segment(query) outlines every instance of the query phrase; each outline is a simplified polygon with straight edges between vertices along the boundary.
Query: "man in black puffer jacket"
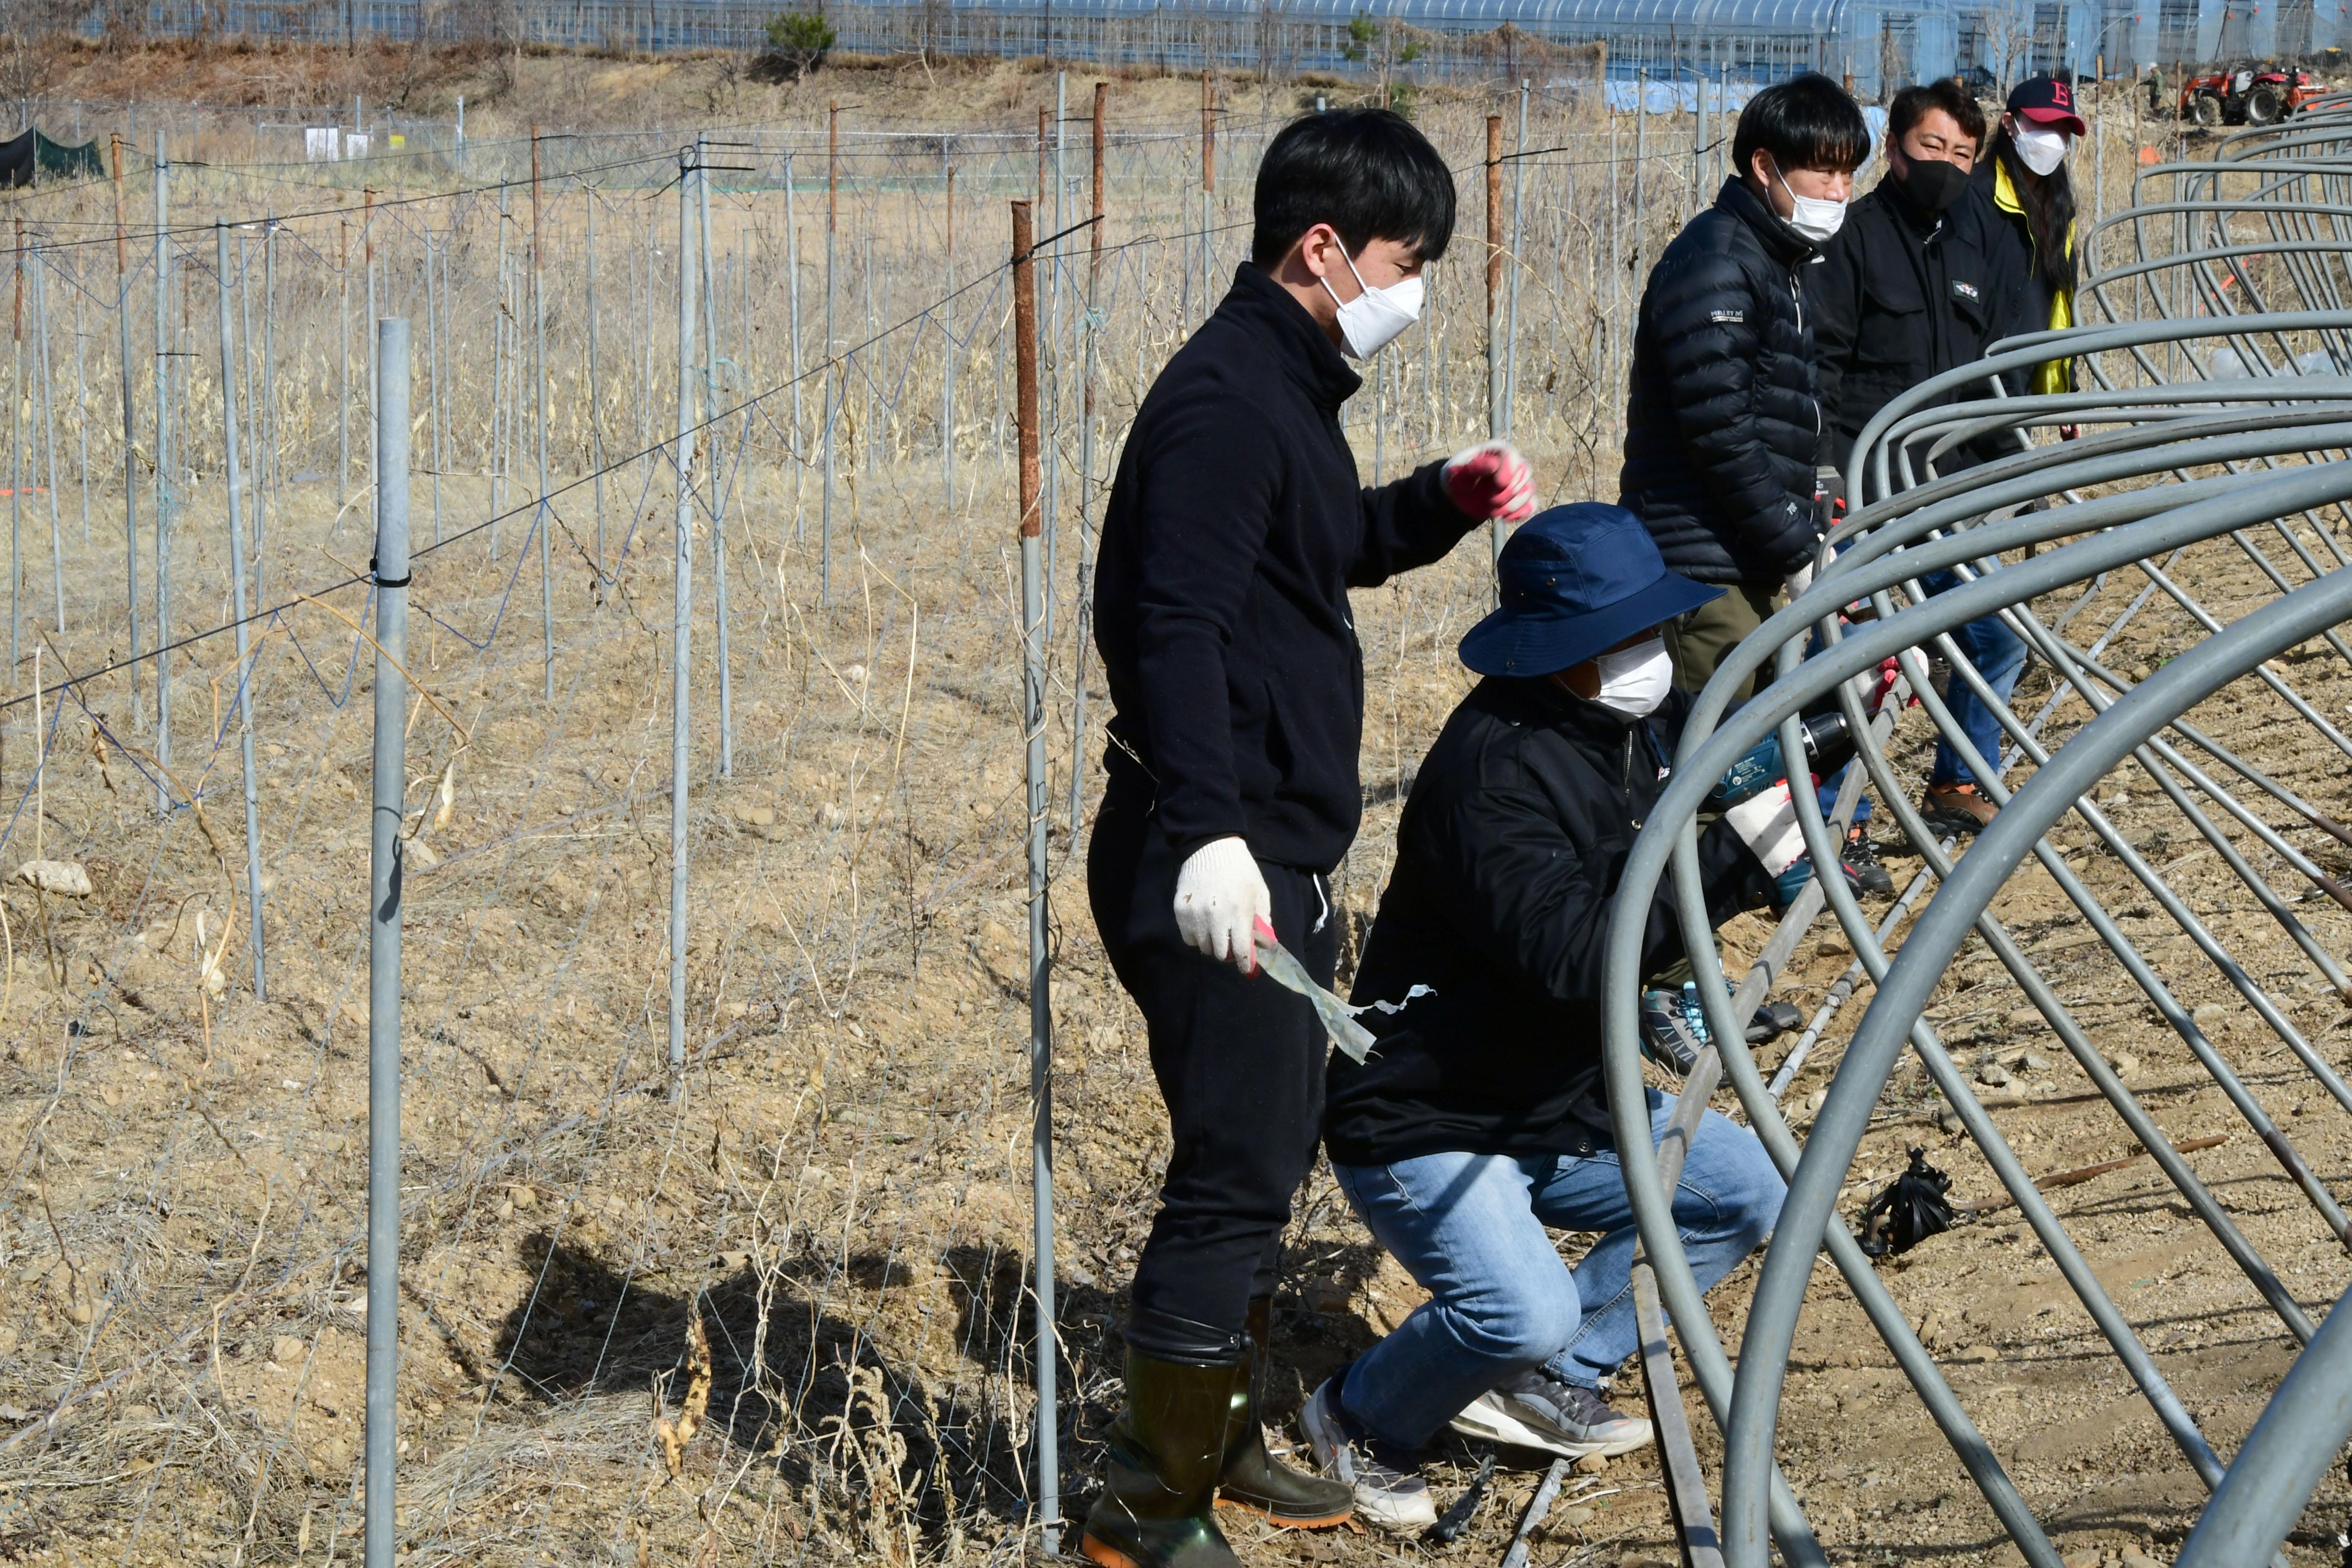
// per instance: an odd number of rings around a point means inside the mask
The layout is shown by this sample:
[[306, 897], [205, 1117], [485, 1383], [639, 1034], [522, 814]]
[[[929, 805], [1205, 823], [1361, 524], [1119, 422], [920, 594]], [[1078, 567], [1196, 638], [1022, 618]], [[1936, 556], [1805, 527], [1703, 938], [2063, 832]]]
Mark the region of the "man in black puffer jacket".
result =
[[1841, 223], [1853, 174], [1869, 151], [1869, 131], [1853, 101], [1827, 78], [1811, 72], [1759, 91], [1741, 112], [1733, 147], [1737, 174], [1666, 248], [1648, 279], [1637, 324], [1619, 503], [1641, 517], [1674, 573], [1731, 591], [1680, 619], [1666, 634], [1678, 684], [1697, 690], [1731, 647], [1765, 619], [1786, 577], [1808, 572], [1819, 532], [1813, 490], [1823, 426], [1799, 275]]

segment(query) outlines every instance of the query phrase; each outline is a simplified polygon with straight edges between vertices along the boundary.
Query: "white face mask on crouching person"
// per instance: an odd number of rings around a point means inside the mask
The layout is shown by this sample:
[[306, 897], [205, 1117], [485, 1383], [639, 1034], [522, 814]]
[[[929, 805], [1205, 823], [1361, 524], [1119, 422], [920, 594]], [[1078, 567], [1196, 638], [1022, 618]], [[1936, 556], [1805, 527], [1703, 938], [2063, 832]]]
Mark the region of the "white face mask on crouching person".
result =
[[1419, 320], [1423, 300], [1423, 280], [1418, 276], [1407, 277], [1386, 288], [1375, 288], [1366, 283], [1342, 248], [1342, 258], [1357, 282], [1360, 292], [1355, 300], [1341, 301], [1327, 278], [1322, 282], [1338, 308], [1338, 321], [1349, 355], [1360, 361], [1368, 360]]
[[1600, 655], [1592, 660], [1601, 681], [1594, 701], [1624, 717], [1639, 719], [1654, 712], [1661, 706], [1672, 687], [1673, 665], [1662, 636], [1654, 636], [1630, 647]]

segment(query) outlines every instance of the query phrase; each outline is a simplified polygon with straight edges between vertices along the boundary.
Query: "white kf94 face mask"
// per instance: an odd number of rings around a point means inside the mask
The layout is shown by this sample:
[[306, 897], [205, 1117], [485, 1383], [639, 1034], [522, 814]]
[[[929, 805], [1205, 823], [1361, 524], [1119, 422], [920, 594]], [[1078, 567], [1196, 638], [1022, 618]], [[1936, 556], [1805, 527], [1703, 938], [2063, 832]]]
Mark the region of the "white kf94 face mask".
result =
[[1653, 637], [1631, 647], [1597, 656], [1594, 662], [1601, 682], [1594, 701], [1626, 718], [1643, 718], [1660, 708], [1672, 686], [1673, 664], [1661, 635]]
[[1354, 300], [1340, 301], [1327, 278], [1323, 283], [1338, 308], [1338, 320], [1348, 353], [1359, 361], [1368, 360], [1418, 320], [1423, 301], [1423, 281], [1419, 276], [1408, 277], [1383, 289], [1367, 285], [1343, 249], [1342, 256], [1361, 290]]
[[1792, 200], [1793, 209], [1786, 222], [1800, 236], [1817, 245], [1824, 244], [1841, 230], [1847, 207], [1846, 202], [1803, 196], [1794, 192], [1781, 176], [1780, 183]]
[[2047, 176], [2059, 167], [2069, 151], [2070, 138], [2064, 131], [2020, 126], [2013, 134], [2013, 142], [2021, 161], [2037, 176]]

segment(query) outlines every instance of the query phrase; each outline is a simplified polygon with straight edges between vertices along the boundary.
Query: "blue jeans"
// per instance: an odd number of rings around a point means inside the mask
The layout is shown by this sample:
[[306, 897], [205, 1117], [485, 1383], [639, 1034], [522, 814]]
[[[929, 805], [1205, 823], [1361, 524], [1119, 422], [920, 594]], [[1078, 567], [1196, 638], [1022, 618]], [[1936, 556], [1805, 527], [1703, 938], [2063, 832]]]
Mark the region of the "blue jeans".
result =
[[[1951, 632], [1952, 642], [2005, 705], [2009, 701], [2022, 667], [2025, 651], [2021, 640], [1995, 615], [1964, 624]], [[1948, 685], [1945, 700], [1955, 720], [1979, 754], [1997, 766], [2004, 734], [1997, 719], [1985, 708], [1964, 679], [1955, 675]], [[1938, 734], [1928, 782], [1932, 784], [1960, 783], [1983, 784], [1962, 761], [1953, 746]], [[1845, 771], [1842, 769], [1821, 784], [1817, 797], [1825, 817], [1831, 813]], [[1926, 574], [1921, 584], [1932, 597], [1959, 584], [1954, 573], [1942, 571]], [[1866, 793], [1859, 798], [1853, 820], [1856, 826], [1869, 819], [1870, 800]]]
[[[1433, 1154], [1382, 1166], [1334, 1166], [1339, 1184], [1377, 1238], [1433, 1296], [1353, 1364], [1339, 1392], [1348, 1412], [1382, 1439], [1417, 1449], [1479, 1394], [1538, 1364], [1562, 1381], [1594, 1389], [1639, 1347], [1629, 1274], [1637, 1238], [1615, 1151], [1605, 1144], [1591, 1157]], [[1696, 1135], [1673, 1200], [1674, 1215], [1701, 1289], [1711, 1288], [1768, 1236], [1787, 1194], [1785, 1185], [1755, 1135], [1711, 1110]], [[1547, 1227], [1606, 1233], [1572, 1271], [1559, 1258]], [[1649, 1090], [1653, 1139], [1662, 1136], [1675, 1100]]]
[[[2025, 654], [2021, 640], [1996, 615], [1969, 622], [1951, 632], [1952, 642], [2005, 705], [2019, 678]], [[2003, 732], [1998, 721], [1957, 673], [1949, 682], [1946, 700], [1953, 717], [1976, 751], [1990, 763], [1998, 766]], [[1929, 784], [1973, 783], [1981, 784], [1947, 740], [1937, 739]], [[1929, 573], [1921, 582], [1930, 595], [1940, 595], [1958, 584], [1952, 572]]]

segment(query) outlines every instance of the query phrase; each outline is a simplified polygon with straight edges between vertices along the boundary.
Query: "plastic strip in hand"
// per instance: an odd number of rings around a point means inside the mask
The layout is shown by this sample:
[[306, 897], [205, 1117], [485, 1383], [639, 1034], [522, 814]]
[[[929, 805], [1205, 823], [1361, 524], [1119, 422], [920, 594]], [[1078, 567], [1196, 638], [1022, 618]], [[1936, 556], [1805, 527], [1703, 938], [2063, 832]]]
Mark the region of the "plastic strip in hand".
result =
[[[1358, 1063], [1365, 1062], [1376, 1038], [1355, 1017], [1368, 1008], [1350, 1005], [1315, 981], [1299, 960], [1277, 941], [1260, 931], [1255, 946], [1262, 970], [1277, 983], [1307, 999], [1339, 1048]], [[1429, 986], [1414, 985], [1402, 1003], [1373, 1002], [1367, 1006], [1391, 1014], [1419, 996], [1434, 994]]]

